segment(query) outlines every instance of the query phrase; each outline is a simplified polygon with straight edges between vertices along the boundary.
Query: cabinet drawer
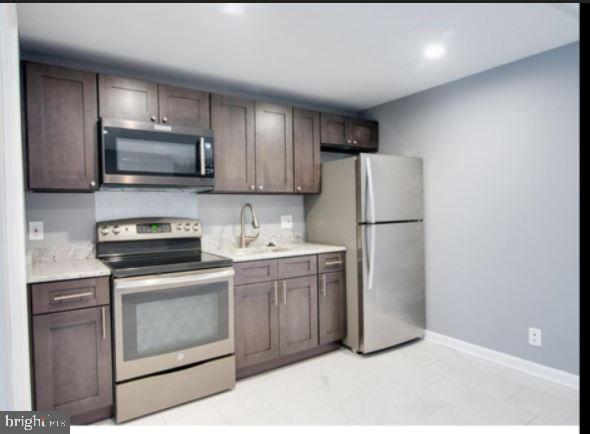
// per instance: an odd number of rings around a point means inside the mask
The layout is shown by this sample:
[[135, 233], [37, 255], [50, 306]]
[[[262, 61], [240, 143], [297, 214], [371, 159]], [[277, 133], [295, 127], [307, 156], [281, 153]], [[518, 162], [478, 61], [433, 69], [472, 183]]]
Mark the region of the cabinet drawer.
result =
[[260, 261], [255, 261], [238, 263], [234, 263], [235, 274], [234, 283], [236, 285], [264, 282], [278, 279], [277, 278], [277, 260], [264, 260]]
[[317, 259], [316, 255], [312, 255], [308, 256], [302, 256], [279, 259], [278, 262], [278, 278], [280, 279], [311, 275], [317, 273]]
[[332, 253], [326, 253], [318, 255], [318, 272], [320, 273], [343, 270], [345, 267], [345, 252], [336, 252]]
[[109, 304], [110, 300], [109, 281], [109, 277], [97, 277], [99, 278], [78, 279], [36, 284], [31, 284], [32, 314], [38, 314], [63, 311], [87, 307]]

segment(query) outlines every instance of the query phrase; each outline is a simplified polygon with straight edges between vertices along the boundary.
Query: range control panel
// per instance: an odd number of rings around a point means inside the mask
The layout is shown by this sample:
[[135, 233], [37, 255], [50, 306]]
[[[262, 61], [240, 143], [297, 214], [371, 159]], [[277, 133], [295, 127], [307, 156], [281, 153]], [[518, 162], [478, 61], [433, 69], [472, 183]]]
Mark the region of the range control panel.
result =
[[202, 233], [200, 220], [195, 219], [169, 218], [148, 218], [144, 219], [131, 219], [107, 221], [97, 223], [97, 242], [121, 241], [148, 240], [179, 238], [200, 238]]

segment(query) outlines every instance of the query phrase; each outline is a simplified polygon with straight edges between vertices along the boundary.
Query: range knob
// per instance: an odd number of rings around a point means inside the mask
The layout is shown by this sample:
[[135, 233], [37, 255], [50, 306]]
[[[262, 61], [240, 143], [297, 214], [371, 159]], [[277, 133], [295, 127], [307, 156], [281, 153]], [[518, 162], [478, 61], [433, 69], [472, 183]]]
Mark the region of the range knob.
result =
[[113, 234], [117, 235], [120, 231], [120, 229], [119, 225], [114, 225], [112, 230]]
[[185, 230], [188, 231], [190, 230], [190, 226], [191, 226], [189, 222], [186, 222], [185, 225]]
[[100, 229], [100, 233], [104, 236], [108, 235], [110, 231], [108, 226], [102, 226]]
[[178, 231], [182, 231], [183, 227], [182, 223], [178, 223], [176, 227], [176, 228]]
[[194, 223], [193, 225], [193, 229], [194, 231], [198, 231], [200, 227], [199, 223]]

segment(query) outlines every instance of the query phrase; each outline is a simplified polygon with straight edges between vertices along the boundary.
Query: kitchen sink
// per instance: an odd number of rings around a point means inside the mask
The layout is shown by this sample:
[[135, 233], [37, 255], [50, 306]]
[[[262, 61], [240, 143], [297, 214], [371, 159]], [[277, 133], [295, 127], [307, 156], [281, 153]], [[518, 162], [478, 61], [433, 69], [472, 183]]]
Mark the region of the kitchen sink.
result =
[[246, 255], [266, 253], [282, 252], [290, 250], [290, 249], [286, 247], [276, 246], [266, 246], [262, 247], [251, 247], [239, 248], [232, 252], [236, 255]]

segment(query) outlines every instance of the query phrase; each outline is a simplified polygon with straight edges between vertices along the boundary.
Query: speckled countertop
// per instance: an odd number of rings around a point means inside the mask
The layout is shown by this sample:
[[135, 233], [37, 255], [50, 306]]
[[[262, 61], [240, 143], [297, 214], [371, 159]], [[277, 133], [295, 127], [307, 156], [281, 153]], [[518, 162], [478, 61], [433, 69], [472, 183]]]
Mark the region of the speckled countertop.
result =
[[110, 275], [110, 269], [100, 261], [95, 258], [94, 245], [85, 243], [50, 247], [40, 247], [32, 249], [27, 258], [27, 283], [36, 283], [72, 279], [105, 276]]

